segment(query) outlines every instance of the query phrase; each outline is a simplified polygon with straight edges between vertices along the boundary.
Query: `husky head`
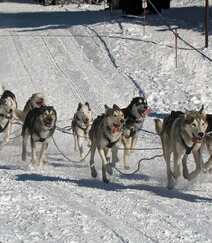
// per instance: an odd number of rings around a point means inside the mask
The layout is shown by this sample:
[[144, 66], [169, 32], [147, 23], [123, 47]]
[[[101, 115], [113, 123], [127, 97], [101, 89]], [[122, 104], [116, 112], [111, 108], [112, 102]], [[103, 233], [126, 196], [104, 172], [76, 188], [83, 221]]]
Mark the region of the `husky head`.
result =
[[39, 119], [42, 126], [42, 127], [46, 129], [50, 129], [55, 128], [56, 124], [57, 116], [57, 114], [55, 110], [52, 106], [44, 106], [40, 108], [39, 109], [39, 115], [38, 119]]
[[122, 111], [118, 106], [114, 104], [112, 108], [109, 108], [106, 104], [105, 107], [105, 124], [107, 127], [112, 133], [121, 132], [122, 128], [124, 124], [124, 115]]
[[36, 93], [32, 94], [32, 95], [30, 99], [30, 101], [32, 108], [39, 108], [46, 105], [45, 99], [43, 94], [41, 93]]
[[79, 103], [78, 105], [77, 112], [75, 114], [75, 118], [82, 128], [88, 128], [90, 126], [92, 119], [92, 114], [90, 106], [88, 102], [84, 103], [86, 104]]
[[190, 137], [191, 137], [193, 142], [201, 142], [205, 135], [206, 130], [208, 125], [207, 122], [207, 117], [205, 113], [203, 112], [203, 108], [201, 108], [200, 111], [186, 111], [184, 115], [185, 123], [185, 130]]
[[148, 106], [147, 101], [145, 97], [136, 97], [134, 98], [133, 98], [129, 106], [130, 111], [133, 116], [137, 119], [143, 119], [148, 111]]

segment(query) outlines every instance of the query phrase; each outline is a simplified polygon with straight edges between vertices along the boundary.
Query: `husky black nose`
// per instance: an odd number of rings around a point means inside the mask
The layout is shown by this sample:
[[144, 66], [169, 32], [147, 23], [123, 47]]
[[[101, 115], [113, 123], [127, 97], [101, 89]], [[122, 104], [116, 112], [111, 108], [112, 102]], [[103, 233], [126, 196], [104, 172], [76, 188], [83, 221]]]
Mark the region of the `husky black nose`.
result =
[[13, 110], [11, 109], [10, 108], [9, 113], [12, 113]]
[[203, 134], [205, 133], [201, 132], [197, 134], [199, 135], [198, 136], [201, 138], [205, 135]]
[[121, 119], [120, 122], [123, 123], [124, 123], [124, 119]]

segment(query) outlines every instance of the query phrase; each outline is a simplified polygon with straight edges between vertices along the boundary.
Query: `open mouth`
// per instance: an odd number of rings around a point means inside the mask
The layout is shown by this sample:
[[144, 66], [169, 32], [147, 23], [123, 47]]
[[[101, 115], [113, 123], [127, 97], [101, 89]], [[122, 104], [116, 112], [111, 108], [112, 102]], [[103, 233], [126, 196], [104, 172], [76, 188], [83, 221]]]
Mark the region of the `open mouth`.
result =
[[43, 100], [40, 100], [36, 102], [36, 104], [39, 108], [40, 107], [44, 106], [44, 104]]
[[195, 136], [193, 133], [192, 136], [193, 134], [192, 141], [194, 143], [201, 143], [204, 137], [205, 136]]
[[46, 127], [51, 128], [52, 126], [52, 121], [45, 121], [44, 124]]
[[121, 128], [120, 129], [121, 125], [119, 124], [114, 123], [112, 129], [112, 133], [120, 132]]

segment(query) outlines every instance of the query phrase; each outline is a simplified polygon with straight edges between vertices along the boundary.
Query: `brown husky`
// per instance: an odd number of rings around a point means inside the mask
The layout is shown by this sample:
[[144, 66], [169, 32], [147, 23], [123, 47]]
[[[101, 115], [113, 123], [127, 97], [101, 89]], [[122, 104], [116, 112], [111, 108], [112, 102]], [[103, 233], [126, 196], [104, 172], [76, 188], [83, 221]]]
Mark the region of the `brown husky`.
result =
[[[194, 158], [196, 166], [195, 170], [189, 174], [185, 160], [183, 163], [183, 175], [186, 179], [190, 180], [198, 175], [200, 171], [202, 166], [201, 145], [203, 141], [207, 127], [206, 114], [201, 110], [199, 111], [188, 111], [184, 113], [177, 112], [172, 112], [168, 117], [164, 119], [163, 123], [158, 119], [155, 120], [155, 127], [157, 132], [161, 139], [163, 150], [164, 158], [166, 162], [167, 170], [168, 184], [168, 188], [172, 189], [176, 183], [178, 178], [181, 174], [181, 159], [183, 155], [193, 153]], [[171, 156], [173, 154], [174, 166], [173, 173], [171, 167]]]
[[94, 163], [94, 159], [96, 148], [97, 148], [102, 161], [102, 177], [104, 182], [107, 183], [109, 182], [107, 178], [106, 171], [107, 168], [108, 173], [112, 174], [112, 169], [109, 165], [107, 159], [106, 159], [109, 148], [111, 148], [120, 140], [122, 133], [122, 129], [124, 122], [124, 115], [122, 111], [117, 105], [113, 105], [112, 109], [106, 106], [105, 105], [106, 112], [102, 115], [97, 117], [94, 121], [89, 132], [89, 137], [91, 141], [91, 149], [90, 166], [92, 178], [97, 176], [97, 174]]

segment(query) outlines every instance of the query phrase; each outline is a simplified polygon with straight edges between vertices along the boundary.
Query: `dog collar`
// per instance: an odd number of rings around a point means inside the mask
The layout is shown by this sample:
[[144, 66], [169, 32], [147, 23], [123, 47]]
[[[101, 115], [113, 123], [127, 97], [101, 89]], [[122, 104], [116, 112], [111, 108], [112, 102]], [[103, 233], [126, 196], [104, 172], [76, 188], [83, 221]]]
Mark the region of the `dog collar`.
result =
[[186, 150], [186, 154], [189, 155], [192, 151], [194, 147], [196, 144], [197, 143], [193, 143], [193, 145], [191, 147], [186, 144], [181, 134], [180, 136], [181, 140]]

